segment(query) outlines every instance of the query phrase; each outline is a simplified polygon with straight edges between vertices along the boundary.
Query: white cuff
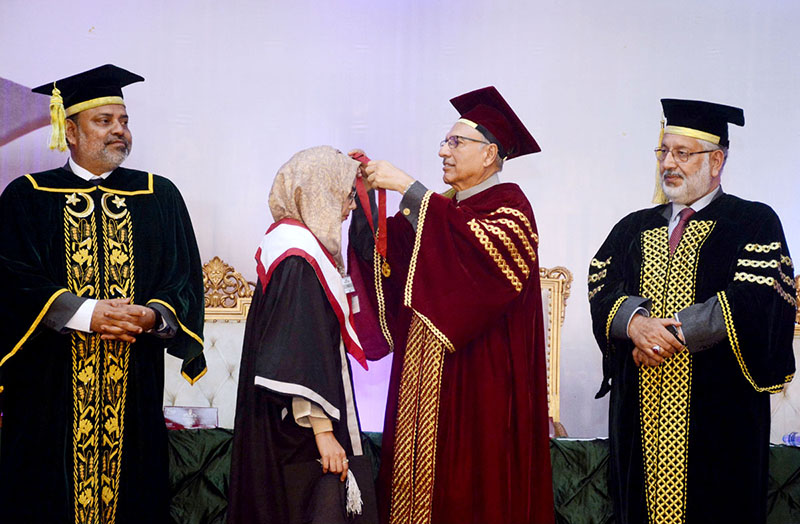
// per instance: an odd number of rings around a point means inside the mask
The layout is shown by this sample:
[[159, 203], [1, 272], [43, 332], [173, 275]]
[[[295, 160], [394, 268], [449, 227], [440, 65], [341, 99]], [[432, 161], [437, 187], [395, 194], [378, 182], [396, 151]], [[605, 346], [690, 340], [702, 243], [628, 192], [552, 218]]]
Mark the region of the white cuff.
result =
[[312, 428], [315, 434], [326, 431], [332, 431], [332, 424], [322, 408], [306, 399], [301, 397], [292, 397], [292, 413], [295, 421], [300, 427]]
[[71, 318], [65, 323], [64, 327], [70, 329], [89, 333], [91, 330], [91, 321], [95, 307], [98, 301], [94, 299], [86, 299]]

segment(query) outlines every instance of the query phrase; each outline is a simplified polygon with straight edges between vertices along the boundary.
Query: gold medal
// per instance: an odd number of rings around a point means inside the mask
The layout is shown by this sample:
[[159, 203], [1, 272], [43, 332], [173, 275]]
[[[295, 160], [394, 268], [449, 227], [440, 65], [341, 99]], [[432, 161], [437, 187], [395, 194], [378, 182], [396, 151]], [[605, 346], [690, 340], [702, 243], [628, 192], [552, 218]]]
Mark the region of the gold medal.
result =
[[382, 264], [382, 273], [385, 278], [389, 278], [391, 274], [391, 270], [389, 265], [385, 258]]

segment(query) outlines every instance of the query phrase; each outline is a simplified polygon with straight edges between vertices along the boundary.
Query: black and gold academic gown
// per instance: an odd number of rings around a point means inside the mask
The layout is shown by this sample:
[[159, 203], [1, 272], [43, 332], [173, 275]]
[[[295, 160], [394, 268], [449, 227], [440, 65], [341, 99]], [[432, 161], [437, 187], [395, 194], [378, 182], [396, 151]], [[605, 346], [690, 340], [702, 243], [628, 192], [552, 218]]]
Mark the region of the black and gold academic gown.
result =
[[[0, 378], [4, 409], [0, 456], [0, 520], [5, 523], [74, 522], [165, 522], [168, 505], [167, 463], [167, 436], [163, 416], [164, 349], [183, 360], [183, 375], [192, 383], [206, 371], [202, 353], [203, 289], [201, 266], [190, 219], [178, 190], [166, 178], [118, 167], [97, 187], [61, 168], [18, 178], [10, 183], [0, 198]], [[130, 297], [135, 304], [157, 304], [173, 313], [179, 325], [175, 338], [165, 340], [143, 333], [135, 344], [101, 341], [99, 335], [45, 327], [43, 320], [54, 303], [65, 293], [96, 299]]]
[[[616, 225], [590, 264], [589, 292], [594, 334], [603, 353], [604, 382], [598, 396], [611, 392], [609, 427], [611, 447], [610, 488], [618, 524], [737, 522], [754, 524], [766, 522], [770, 412], [769, 393], [779, 392], [795, 373], [792, 345], [795, 309], [793, 268], [779, 218], [768, 206], [724, 194], [696, 213], [689, 221], [674, 255], [670, 257], [667, 233], [670, 204], [632, 213]], [[695, 348], [687, 335], [688, 348], [655, 368], [636, 368], [632, 358], [632, 341], [612, 336], [611, 325], [628, 297], [643, 297], [652, 301], [651, 316], [689, 318], [686, 307], [717, 301], [721, 337], [707, 348]]]

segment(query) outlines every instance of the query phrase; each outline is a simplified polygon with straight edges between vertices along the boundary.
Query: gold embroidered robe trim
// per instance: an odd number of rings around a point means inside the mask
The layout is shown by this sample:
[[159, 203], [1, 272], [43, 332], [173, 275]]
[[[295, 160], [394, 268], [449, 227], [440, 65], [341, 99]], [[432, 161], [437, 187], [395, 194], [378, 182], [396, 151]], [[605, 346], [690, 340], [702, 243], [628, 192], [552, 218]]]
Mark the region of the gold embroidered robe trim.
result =
[[445, 349], [439, 337], [427, 327], [423, 319], [414, 311], [409, 333], [401, 378], [396, 426], [390, 519], [390, 524], [427, 524], [431, 522], [436, 455], [439, 401]]
[[[113, 523], [116, 517], [122, 456], [125, 405], [127, 396], [128, 363], [130, 350], [129, 343], [118, 341], [103, 341], [98, 334], [77, 332], [72, 333], [73, 385], [73, 469], [75, 518], [77, 522], [94, 522]], [[93, 299], [128, 297], [133, 300], [134, 296], [132, 223], [123, 197], [106, 193], [101, 196], [99, 210], [90, 194], [73, 193], [67, 196], [64, 210], [65, 242], [69, 290], [79, 296]], [[97, 215], [101, 216], [102, 240], [97, 237]], [[101, 276], [99, 251], [102, 242], [104, 268]]]
[[391, 488], [390, 524], [429, 524], [432, 517], [432, 509], [441, 382], [445, 353], [454, 351], [452, 344], [442, 332], [425, 316], [412, 308], [413, 284], [426, 215], [432, 192], [428, 191], [421, 202], [417, 231], [404, 293], [404, 305], [413, 309], [404, 359], [399, 392]]
[[[647, 510], [650, 523], [677, 524], [685, 522], [686, 509], [692, 360], [689, 352], [685, 349], [657, 367], [642, 367], [639, 371], [640, 417]], [[673, 257], [669, 255], [667, 226], [642, 232], [643, 260], [640, 276], [640, 295], [652, 300], [651, 315], [658, 318], [667, 318], [694, 303], [697, 269], [701, 247], [714, 228], [715, 221], [689, 221]]]

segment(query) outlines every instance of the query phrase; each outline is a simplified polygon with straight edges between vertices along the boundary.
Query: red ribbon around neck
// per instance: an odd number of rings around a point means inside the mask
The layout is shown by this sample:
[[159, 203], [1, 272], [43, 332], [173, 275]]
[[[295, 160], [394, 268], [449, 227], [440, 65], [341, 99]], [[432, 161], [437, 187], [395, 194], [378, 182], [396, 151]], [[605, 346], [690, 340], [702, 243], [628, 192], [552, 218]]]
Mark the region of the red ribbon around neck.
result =
[[[378, 189], [378, 229], [376, 233], [371, 208], [367, 194], [366, 186], [363, 177], [358, 177], [356, 181], [356, 189], [360, 203], [375, 237], [376, 249], [383, 259], [386, 260], [387, 251], [386, 212], [386, 189]], [[364, 153], [355, 153], [350, 156], [365, 166], [371, 161]]]

